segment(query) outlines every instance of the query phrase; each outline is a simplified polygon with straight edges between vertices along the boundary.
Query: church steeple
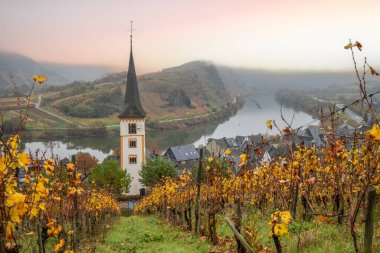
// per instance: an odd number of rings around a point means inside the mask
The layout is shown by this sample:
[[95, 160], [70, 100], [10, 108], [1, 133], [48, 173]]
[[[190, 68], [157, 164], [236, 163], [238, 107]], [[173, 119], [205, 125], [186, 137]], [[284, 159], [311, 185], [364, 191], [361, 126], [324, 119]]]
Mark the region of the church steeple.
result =
[[123, 110], [119, 116], [120, 120], [120, 167], [129, 173], [131, 180], [130, 189], [126, 196], [137, 197], [141, 194], [143, 187], [140, 181], [141, 178], [140, 173], [142, 165], [145, 161], [145, 118], [146, 114], [142, 107], [140, 99], [136, 74], [133, 56], [132, 43], [132, 21], [131, 24], [131, 42], [129, 66], [127, 77], [126, 92]]
[[130, 52], [129, 67], [127, 75], [127, 79], [126, 92], [122, 111], [118, 117], [121, 118], [138, 118], [145, 117], [146, 113], [142, 107], [138, 88], [138, 84], [137, 79], [134, 62], [133, 56], [132, 43], [132, 21], [131, 23], [131, 32], [130, 39], [131, 37], [130, 48]]

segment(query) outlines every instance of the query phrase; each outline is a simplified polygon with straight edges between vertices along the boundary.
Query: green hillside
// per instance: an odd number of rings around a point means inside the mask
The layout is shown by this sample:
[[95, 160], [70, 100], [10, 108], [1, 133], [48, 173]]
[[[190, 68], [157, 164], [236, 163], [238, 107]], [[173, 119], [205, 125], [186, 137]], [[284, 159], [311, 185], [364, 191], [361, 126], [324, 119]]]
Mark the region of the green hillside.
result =
[[[204, 62], [191, 62], [175, 68], [166, 69], [160, 72], [143, 75], [138, 78], [140, 93], [143, 106], [147, 113], [149, 119], [154, 120], [172, 119], [180, 117], [189, 117], [208, 113], [219, 110], [227, 104], [232, 102], [233, 98], [228, 91], [215, 66]], [[74, 82], [64, 87], [51, 89], [46, 89], [42, 98], [42, 108], [70, 117], [74, 121], [78, 121], [74, 118], [81, 118], [80, 123], [84, 122], [101, 121], [105, 119], [117, 122], [117, 115], [124, 99], [126, 77], [126, 73], [112, 74], [93, 82]]]

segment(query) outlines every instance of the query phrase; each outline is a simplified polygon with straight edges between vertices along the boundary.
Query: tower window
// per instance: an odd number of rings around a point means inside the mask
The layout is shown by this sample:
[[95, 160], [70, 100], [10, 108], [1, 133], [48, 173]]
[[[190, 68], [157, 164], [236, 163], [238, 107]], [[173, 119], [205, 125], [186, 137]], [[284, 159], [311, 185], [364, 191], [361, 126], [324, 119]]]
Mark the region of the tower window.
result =
[[129, 139], [129, 147], [132, 148], [136, 148], [137, 146], [137, 139], [133, 138], [134, 139]]
[[136, 164], [137, 162], [137, 156], [135, 155], [130, 155], [129, 158], [129, 163], [132, 164]]
[[136, 123], [129, 123], [128, 127], [129, 125], [129, 134], [136, 134]]

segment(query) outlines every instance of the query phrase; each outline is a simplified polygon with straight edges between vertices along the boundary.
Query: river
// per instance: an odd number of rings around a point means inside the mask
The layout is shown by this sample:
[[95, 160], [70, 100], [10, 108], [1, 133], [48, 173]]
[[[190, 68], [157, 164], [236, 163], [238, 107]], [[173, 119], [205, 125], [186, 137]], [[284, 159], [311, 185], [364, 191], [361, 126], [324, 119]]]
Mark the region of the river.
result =
[[[209, 138], [234, 137], [237, 135], [248, 135], [262, 133], [277, 134], [278, 130], [274, 129], [268, 132], [266, 125], [266, 120], [274, 120], [281, 130], [287, 125], [282, 121], [280, 111], [281, 107], [279, 103], [275, 101], [274, 95], [262, 94], [254, 96], [255, 98], [247, 98], [243, 106], [235, 115], [224, 121], [212, 122], [177, 130], [159, 131], [147, 130], [147, 149], [157, 148], [161, 151], [165, 151], [168, 147], [187, 144], [193, 144], [197, 146], [206, 144]], [[119, 147], [119, 137], [115, 135], [110, 135], [103, 137], [92, 137], [66, 138], [58, 140], [42, 141], [25, 141], [23, 144], [25, 151], [33, 154], [38, 150], [41, 152], [46, 152], [45, 157], [56, 156], [60, 158], [69, 157], [79, 152], [87, 152], [94, 156], [100, 161], [112, 153], [112, 150]], [[290, 122], [294, 116], [292, 127], [298, 127], [310, 123], [317, 124], [310, 115], [303, 112], [295, 112], [289, 108], [283, 108], [283, 114], [286, 120]]]

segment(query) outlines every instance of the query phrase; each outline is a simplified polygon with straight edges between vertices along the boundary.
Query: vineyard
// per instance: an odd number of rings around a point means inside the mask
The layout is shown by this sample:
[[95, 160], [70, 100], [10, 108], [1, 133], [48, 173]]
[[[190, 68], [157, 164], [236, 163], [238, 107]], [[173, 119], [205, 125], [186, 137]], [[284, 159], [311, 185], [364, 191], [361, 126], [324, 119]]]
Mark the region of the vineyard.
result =
[[[377, 196], [380, 192], [380, 125], [375, 122], [370, 130], [363, 133], [357, 132], [353, 137], [339, 136], [335, 130], [339, 110], [332, 108], [329, 113], [320, 112], [321, 129], [325, 132], [323, 145], [308, 147], [301, 142], [297, 146], [288, 141], [298, 129], [293, 129], [290, 123], [285, 129], [280, 129], [277, 137], [263, 136], [262, 146], [248, 146], [246, 150], [240, 154], [240, 163], [234, 167], [236, 159], [231, 156], [231, 149], [226, 149], [224, 154], [202, 160], [202, 152], [198, 169], [191, 171], [184, 171], [179, 178], [167, 178], [161, 183], [152, 188], [151, 193], [140, 201], [134, 211], [142, 213], [156, 214], [170, 222], [208, 237], [215, 246], [220, 240], [217, 227], [218, 217], [226, 220], [235, 231], [238, 252], [290, 252], [289, 247], [283, 243], [283, 238], [293, 234], [300, 238], [309, 228], [310, 224], [325, 223], [343, 230], [348, 229], [350, 235], [345, 239], [353, 252], [380, 252], [380, 233], [379, 208], [376, 208]], [[363, 75], [359, 76], [354, 55], [354, 49], [362, 50], [360, 42], [350, 43], [344, 49], [351, 50], [358, 79], [361, 99], [353, 104], [362, 103], [368, 111], [373, 112], [371, 97], [375, 94], [367, 94], [365, 74], [369, 72], [373, 75], [378, 75], [365, 58]], [[274, 138], [280, 138], [287, 150], [279, 158], [262, 162], [263, 153]], [[272, 243], [263, 244], [263, 235], [259, 234], [257, 224], [263, 219], [267, 219], [268, 235], [272, 239]], [[267, 124], [268, 129], [277, 128], [275, 123], [268, 119]], [[302, 252], [297, 244], [296, 252]]]
[[[120, 213], [120, 207], [114, 196], [86, 182], [84, 176], [78, 172], [74, 163], [61, 164], [58, 159], [45, 158], [43, 153], [27, 154], [20, 151], [20, 143], [23, 123], [27, 120], [28, 112], [20, 113], [21, 122], [19, 129], [6, 140], [2, 131], [0, 135], [0, 246], [0, 252], [77, 252], [83, 242], [91, 243], [95, 235], [103, 233], [109, 226], [111, 219]], [[33, 87], [37, 83], [43, 83], [47, 78], [43, 76], [35, 76]]]
[[84, 186], [81, 174], [77, 172], [73, 163], [62, 166], [52, 159], [40, 160], [31, 160], [28, 155], [19, 152], [19, 136], [16, 134], [7, 141], [2, 143], [3, 155], [0, 160], [0, 175], [1, 223], [0, 230], [3, 241], [0, 245], [0, 252], [52, 252], [74, 252], [78, 247], [81, 240], [89, 240], [93, 236], [103, 231], [112, 217], [118, 215], [120, 211], [118, 203], [114, 197], [104, 191], [95, 189], [90, 186]]
[[[218, 239], [216, 228], [216, 216], [234, 209], [233, 215], [236, 224], [242, 224], [242, 217], [249, 217], [249, 212], [260, 212], [264, 218], [269, 213], [273, 215], [268, 221], [275, 244], [280, 248], [280, 237], [288, 233], [289, 227], [294, 228], [292, 223], [301, 224], [312, 220], [333, 223], [339, 226], [347, 225], [351, 231], [352, 241], [358, 249], [358, 228], [361, 222], [358, 218], [368, 213], [370, 205], [375, 205], [374, 201], [365, 199], [367, 193], [380, 186], [378, 149], [380, 129], [377, 126], [367, 134], [369, 139], [365, 145], [361, 144], [348, 150], [342, 141], [338, 140], [333, 141], [324, 149], [297, 147], [291, 154], [290, 158], [283, 158], [273, 162], [259, 165], [249, 162], [249, 155], [241, 154], [240, 172], [236, 175], [230, 168], [228, 159], [209, 159], [202, 164], [202, 175], [200, 184], [194, 179], [198, 176], [185, 172], [177, 179], [167, 178], [163, 184], [153, 188], [151, 194], [143, 199], [136, 208], [136, 211], [147, 213], [156, 213], [176, 224], [185, 225], [190, 231], [193, 227], [192, 212], [199, 207], [200, 218], [195, 212], [196, 226], [201, 227], [200, 232], [209, 236], [211, 241], [216, 244]], [[246, 236], [252, 236], [255, 229], [249, 225], [245, 227], [237, 226], [240, 231], [247, 231]], [[264, 245], [251, 245], [258, 250]], [[199, 184], [200, 194], [198, 200], [197, 193]]]
[[[353, 50], [363, 48], [359, 42], [349, 43], [345, 48], [352, 52], [359, 85], [361, 100], [339, 109], [331, 108], [329, 114], [320, 109], [320, 126], [324, 131], [323, 144], [308, 146], [301, 142], [296, 145], [288, 140], [296, 138], [295, 133], [300, 129], [292, 127], [290, 122], [285, 129], [279, 129], [271, 119], [266, 122], [268, 130], [279, 130], [276, 136], [263, 135], [260, 145], [250, 145], [235, 158], [231, 149], [225, 149], [223, 153], [212, 157], [203, 157], [203, 149], [200, 149], [200, 156], [197, 166], [184, 171], [177, 177], [167, 177], [151, 188], [146, 196], [139, 201], [134, 210], [136, 214], [147, 215], [159, 217], [166, 231], [174, 234], [172, 227], [176, 226], [200, 236], [201, 243], [196, 247], [206, 249], [205, 240], [217, 246], [223, 244], [225, 249], [213, 248], [208, 252], [305, 252], [303, 247], [314, 242], [304, 238], [318, 226], [326, 229], [312, 235], [322, 242], [324, 233], [343, 234], [339, 238], [348, 246], [338, 252], [380, 252], [380, 209], [378, 205], [380, 190], [380, 126], [370, 98], [380, 92], [367, 94], [365, 74], [379, 75], [365, 60], [363, 76], [359, 76]], [[74, 159], [65, 165], [57, 159], [46, 157], [44, 153], [28, 154], [19, 150], [23, 127], [28, 117], [28, 111], [20, 111], [20, 128], [9, 137], [5, 137], [2, 126], [0, 135], [0, 252], [53, 252], [68, 253], [88, 251], [95, 252], [99, 237], [104, 239], [121, 213], [116, 195], [96, 186], [94, 182], [79, 172]], [[373, 115], [373, 123], [366, 132], [356, 132], [352, 137], [340, 136], [335, 130], [338, 112], [356, 103], [362, 103], [364, 108]], [[279, 157], [264, 161], [266, 147], [276, 139], [286, 149]], [[151, 236], [143, 229], [136, 227], [136, 234], [142, 242], [166, 240], [169, 244], [172, 239], [155, 231], [157, 236]], [[103, 245], [101, 249], [139, 252], [138, 244], [134, 242], [127, 248], [128, 241], [122, 236], [125, 241], [111, 249]], [[35, 76], [29, 99], [36, 84], [45, 82], [46, 76]], [[221, 224], [235, 237], [224, 237]], [[196, 244], [197, 237], [191, 237], [189, 243]], [[124, 233], [129, 233], [119, 224], [118, 228]], [[143, 222], [143, 218], [136, 216], [136, 220]], [[30, 106], [30, 100], [25, 100], [26, 105]]]
[[11, 110], [26, 109], [34, 107], [32, 105], [27, 103], [27, 101], [23, 100], [22, 100], [19, 98], [0, 98], [0, 110], [4, 111], [7, 110]]

